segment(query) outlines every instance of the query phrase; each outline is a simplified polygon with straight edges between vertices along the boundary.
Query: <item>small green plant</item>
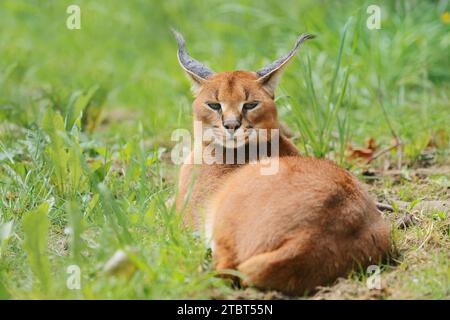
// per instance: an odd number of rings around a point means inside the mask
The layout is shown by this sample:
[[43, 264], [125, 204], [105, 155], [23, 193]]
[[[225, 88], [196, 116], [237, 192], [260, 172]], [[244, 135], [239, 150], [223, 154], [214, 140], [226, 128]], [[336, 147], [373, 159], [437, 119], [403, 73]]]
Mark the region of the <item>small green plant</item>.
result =
[[23, 220], [23, 226], [25, 237], [23, 245], [25, 252], [27, 253], [29, 264], [35, 278], [33, 282], [34, 291], [46, 293], [50, 292], [52, 284], [52, 278], [50, 270], [50, 263], [48, 257], [48, 236], [50, 225], [48, 216], [49, 208], [49, 204], [45, 202], [38, 207], [25, 214]]
[[[339, 51], [335, 62], [333, 75], [329, 83], [320, 83], [319, 87], [323, 90], [328, 84], [329, 90], [328, 95], [317, 92], [315, 81], [326, 81], [324, 80], [313, 79], [310, 57], [308, 56], [304, 65], [304, 74], [307, 96], [307, 102], [301, 107], [297, 102], [293, 108], [293, 117], [301, 136], [303, 151], [306, 155], [310, 154], [320, 158], [329, 156], [330, 152], [334, 152], [334, 157], [341, 163], [343, 162], [345, 148], [349, 140], [349, 131], [348, 110], [350, 101], [348, 95], [348, 83], [350, 72], [349, 66], [341, 72], [342, 68], [341, 64], [348, 31], [351, 24], [350, 18], [345, 25], [341, 37]], [[340, 75], [342, 79], [338, 84]]]

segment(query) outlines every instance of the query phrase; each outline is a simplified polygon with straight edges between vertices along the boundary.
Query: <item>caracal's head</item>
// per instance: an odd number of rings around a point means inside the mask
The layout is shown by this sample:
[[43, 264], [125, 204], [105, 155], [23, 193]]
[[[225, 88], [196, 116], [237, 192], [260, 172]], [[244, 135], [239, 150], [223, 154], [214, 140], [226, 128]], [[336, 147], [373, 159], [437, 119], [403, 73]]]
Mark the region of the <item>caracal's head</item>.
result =
[[[206, 66], [188, 55], [183, 36], [179, 33], [174, 31], [178, 44], [178, 60], [192, 82], [195, 99], [193, 103], [194, 120], [201, 122], [203, 130], [211, 130], [216, 142], [226, 146], [236, 147], [249, 141], [259, 129], [278, 129], [279, 126], [274, 98], [277, 85], [286, 66], [302, 43], [314, 36], [307, 34], [299, 37], [293, 49], [288, 53], [264, 68], [256, 72], [244, 71], [214, 72]], [[270, 130], [266, 132], [270, 137]]]

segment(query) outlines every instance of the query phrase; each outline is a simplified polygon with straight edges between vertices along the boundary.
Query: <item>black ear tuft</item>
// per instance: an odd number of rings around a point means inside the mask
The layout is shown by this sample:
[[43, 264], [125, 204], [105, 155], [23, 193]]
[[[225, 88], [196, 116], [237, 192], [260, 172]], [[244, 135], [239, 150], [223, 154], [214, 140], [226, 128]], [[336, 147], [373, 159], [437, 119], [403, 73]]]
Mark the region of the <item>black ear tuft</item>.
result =
[[184, 38], [181, 33], [172, 28], [172, 31], [174, 34], [178, 44], [178, 59], [180, 63], [183, 68], [187, 72], [197, 80], [201, 79], [205, 80], [215, 73], [206, 66], [198, 61], [192, 58], [188, 53], [186, 47]]
[[315, 38], [315, 36], [310, 34], [302, 34], [297, 40], [293, 48], [286, 54], [276, 60], [267, 66], [257, 71], [256, 73], [259, 77], [258, 81], [263, 84], [269, 93], [273, 95], [276, 87], [280, 79], [282, 73], [285, 67], [295, 54], [298, 49], [303, 42], [307, 40]]

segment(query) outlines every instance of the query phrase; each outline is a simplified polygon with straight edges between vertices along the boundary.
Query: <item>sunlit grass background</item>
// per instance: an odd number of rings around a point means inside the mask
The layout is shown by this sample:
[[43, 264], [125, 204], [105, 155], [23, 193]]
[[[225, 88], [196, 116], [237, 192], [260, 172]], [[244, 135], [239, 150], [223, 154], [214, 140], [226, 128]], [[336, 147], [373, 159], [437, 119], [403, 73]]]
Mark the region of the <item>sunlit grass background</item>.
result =
[[[0, 8], [0, 298], [206, 298], [229, 295], [232, 289], [213, 276], [205, 257], [205, 249], [197, 236], [179, 228], [179, 219], [167, 202], [175, 193], [176, 168], [165, 160], [172, 145], [170, 134], [175, 128], [190, 128], [191, 120], [189, 84], [176, 60], [176, 45], [169, 27], [177, 28], [185, 35], [190, 53], [217, 71], [237, 69], [256, 70], [289, 50], [300, 33], [311, 32], [319, 37], [304, 45], [284, 76], [277, 97], [280, 118], [292, 129], [298, 147], [306, 154], [332, 158], [349, 168], [358, 170], [344, 159], [344, 150], [349, 143], [360, 144], [372, 137], [383, 149], [392, 145], [391, 125], [404, 144], [402, 159], [406, 168], [417, 166], [422, 152], [432, 139], [439, 163], [443, 165], [448, 157], [450, 112], [450, 28], [446, 1], [237, 1], [65, 1], [1, 0]], [[425, 218], [433, 224], [438, 239], [431, 266], [419, 263], [417, 274], [405, 272], [393, 279], [396, 292], [386, 292], [380, 297], [449, 297], [448, 249], [449, 233], [448, 215], [435, 222], [434, 214]], [[137, 271], [113, 275], [103, 272], [104, 263], [119, 249], [127, 251]], [[381, 30], [369, 30], [366, 26], [368, 4], [378, 4], [382, 11]], [[81, 30], [68, 30], [66, 7], [77, 3], [81, 8]], [[73, 264], [80, 266], [82, 282], [81, 290], [68, 290], [66, 268]], [[424, 236], [420, 229], [397, 235], [400, 244]], [[449, 178], [439, 190], [445, 197]], [[412, 251], [430, 249], [413, 243]], [[397, 155], [394, 150], [389, 156], [395, 162]], [[416, 196], [427, 198], [427, 191]], [[364, 287], [359, 277], [355, 282]]]

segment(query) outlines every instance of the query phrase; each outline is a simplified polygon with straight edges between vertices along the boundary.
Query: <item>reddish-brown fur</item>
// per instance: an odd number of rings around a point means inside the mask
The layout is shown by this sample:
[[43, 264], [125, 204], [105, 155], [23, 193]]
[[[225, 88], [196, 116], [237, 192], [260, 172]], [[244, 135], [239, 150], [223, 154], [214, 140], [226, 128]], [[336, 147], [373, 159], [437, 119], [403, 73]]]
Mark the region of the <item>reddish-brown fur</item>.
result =
[[[279, 171], [272, 175], [261, 175], [261, 164], [249, 163], [248, 157], [246, 164], [183, 165], [180, 172], [177, 208], [184, 215], [186, 224], [200, 231], [206, 228], [206, 237], [212, 237], [214, 265], [216, 269], [235, 269], [242, 272], [246, 278], [245, 283], [264, 289], [275, 289], [288, 294], [303, 294], [319, 285], [326, 285], [347, 274], [354, 268], [379, 263], [390, 250], [389, 226], [382, 219], [373, 201], [354, 176], [329, 161], [300, 157], [294, 145], [284, 136], [280, 134]], [[279, 128], [273, 91], [285, 64], [261, 79], [256, 73], [241, 71], [217, 73], [206, 79], [202, 79], [188, 72], [194, 83], [196, 95], [193, 105], [194, 120], [200, 120], [205, 127], [212, 127], [217, 137], [225, 137], [225, 132], [222, 123], [227, 116], [240, 118], [242, 122], [241, 130], [244, 135], [247, 129]], [[242, 102], [259, 101], [258, 109], [243, 112]], [[221, 102], [222, 110], [218, 112], [208, 108], [207, 102]]]
[[304, 294], [307, 290], [312, 291], [316, 286], [332, 283], [337, 277], [344, 276], [355, 267], [379, 263], [390, 247], [389, 229], [382, 219], [373, 201], [352, 175], [329, 161], [310, 158], [292, 157], [280, 158], [280, 171], [275, 175], [260, 175], [258, 165], [247, 165], [229, 176], [219, 190], [212, 198], [207, 214], [214, 215], [213, 232], [212, 238], [215, 245], [213, 256], [216, 269], [237, 269], [248, 277], [248, 282], [259, 288], [274, 289], [290, 294]]
[[[205, 101], [223, 101], [227, 106], [223, 113], [222, 117], [240, 114], [239, 104], [244, 101], [258, 100], [262, 104], [259, 108], [248, 113], [242, 120], [242, 127], [246, 129], [251, 126], [253, 128], [275, 129], [279, 128], [276, 107], [271, 94], [265, 90], [263, 85], [257, 81], [256, 73], [243, 71], [218, 73], [203, 83], [197, 92], [193, 105], [194, 120], [202, 122], [205, 128], [212, 127], [216, 129], [218, 136], [223, 137], [222, 119], [204, 105]], [[179, 210], [183, 207], [183, 202], [187, 200], [187, 207], [184, 211], [186, 223], [193, 224], [194, 228], [199, 227], [202, 219], [203, 204], [205, 199], [210, 196], [223, 182], [223, 177], [241, 166], [237, 164], [229, 165], [212, 165], [202, 164], [198, 165], [186, 164], [181, 167], [179, 178], [179, 194], [177, 198], [177, 206]], [[298, 155], [297, 148], [285, 137], [281, 135], [280, 139], [279, 156]], [[193, 152], [189, 157], [193, 161]], [[185, 199], [188, 194], [189, 198]]]

